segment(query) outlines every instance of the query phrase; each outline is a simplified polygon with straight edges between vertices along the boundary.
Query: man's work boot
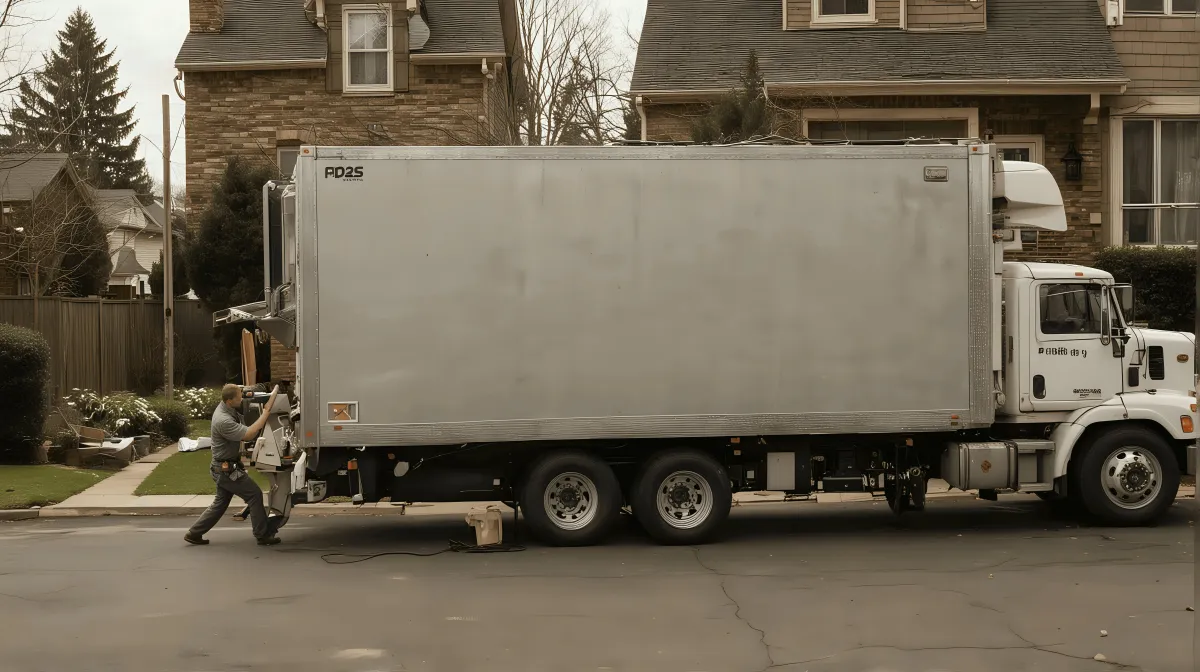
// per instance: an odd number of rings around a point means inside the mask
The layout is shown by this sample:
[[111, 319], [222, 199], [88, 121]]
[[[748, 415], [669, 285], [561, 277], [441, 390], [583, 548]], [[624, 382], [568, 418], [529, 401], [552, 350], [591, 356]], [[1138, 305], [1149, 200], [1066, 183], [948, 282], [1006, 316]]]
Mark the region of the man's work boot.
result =
[[257, 541], [258, 545], [268, 546], [272, 545], [276, 545], [282, 542], [277, 536], [272, 535], [266, 537], [258, 538]]
[[197, 545], [209, 545], [209, 540], [205, 539], [201, 536], [194, 536], [190, 533], [186, 533], [184, 537], [185, 541], [190, 544]]

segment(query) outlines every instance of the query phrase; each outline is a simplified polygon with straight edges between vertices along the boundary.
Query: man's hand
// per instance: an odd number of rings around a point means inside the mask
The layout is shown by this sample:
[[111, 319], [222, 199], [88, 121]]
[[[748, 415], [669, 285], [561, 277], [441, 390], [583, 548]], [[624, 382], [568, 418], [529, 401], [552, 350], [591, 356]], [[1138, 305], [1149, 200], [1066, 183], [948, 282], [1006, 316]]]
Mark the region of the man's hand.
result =
[[279, 386], [275, 385], [270, 397], [263, 407], [259, 417], [253, 424], [249, 426], [243, 441], [248, 441], [262, 430], [266, 423], [272, 407], [279, 391]]

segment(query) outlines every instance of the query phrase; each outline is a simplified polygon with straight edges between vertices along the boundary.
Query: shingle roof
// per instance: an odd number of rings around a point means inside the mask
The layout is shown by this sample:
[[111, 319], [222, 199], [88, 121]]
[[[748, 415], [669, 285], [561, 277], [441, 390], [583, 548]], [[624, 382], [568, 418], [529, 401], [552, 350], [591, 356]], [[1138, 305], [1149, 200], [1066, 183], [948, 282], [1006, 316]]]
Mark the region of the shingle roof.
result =
[[430, 29], [430, 37], [419, 53], [441, 54], [456, 53], [505, 53], [505, 48], [498, 0], [424, 0], [426, 20]]
[[30, 200], [45, 187], [62, 171], [69, 165], [68, 156], [64, 154], [9, 154], [0, 159], [0, 200], [21, 202]]
[[226, 0], [223, 29], [218, 33], [188, 33], [176, 59], [176, 66], [245, 62], [272, 61], [320, 61], [326, 58], [326, 34], [306, 18], [302, 0]]
[[649, 0], [631, 86], [634, 92], [710, 90], [735, 86], [750, 49], [755, 48], [767, 83], [940, 80], [1126, 80], [1096, 0], [987, 0], [987, 32], [935, 33], [906, 32], [896, 29], [782, 30], [782, 3], [774, 0]]
[[[224, 24], [220, 33], [188, 33], [176, 59], [176, 68], [187, 69], [226, 63], [257, 62], [269, 63], [295, 61], [319, 62], [326, 58], [326, 34], [306, 18], [303, 0], [226, 0]], [[504, 44], [498, 0], [424, 0], [430, 37], [419, 53], [439, 54], [462, 53], [504, 53]]]
[[96, 212], [106, 230], [124, 228], [160, 234], [163, 230], [160, 224], [152, 218], [138, 198], [134, 190], [124, 189], [114, 189], [110, 190], [91, 190], [96, 203]]

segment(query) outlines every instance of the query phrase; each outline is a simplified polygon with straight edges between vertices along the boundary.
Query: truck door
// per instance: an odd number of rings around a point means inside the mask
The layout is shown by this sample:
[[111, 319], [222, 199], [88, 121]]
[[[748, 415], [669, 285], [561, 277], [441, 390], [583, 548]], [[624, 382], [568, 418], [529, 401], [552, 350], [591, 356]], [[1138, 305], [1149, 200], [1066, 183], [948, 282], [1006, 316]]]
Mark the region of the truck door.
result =
[[1031, 325], [1033, 347], [1030, 348], [1029, 387], [1033, 411], [1068, 411], [1097, 405], [1121, 391], [1121, 359], [1114, 357], [1110, 339], [1103, 338], [1104, 322], [1110, 318], [1109, 311], [1102, 309], [1108, 296], [1101, 285], [1085, 281], [1050, 280], [1037, 282], [1032, 285], [1035, 315]]

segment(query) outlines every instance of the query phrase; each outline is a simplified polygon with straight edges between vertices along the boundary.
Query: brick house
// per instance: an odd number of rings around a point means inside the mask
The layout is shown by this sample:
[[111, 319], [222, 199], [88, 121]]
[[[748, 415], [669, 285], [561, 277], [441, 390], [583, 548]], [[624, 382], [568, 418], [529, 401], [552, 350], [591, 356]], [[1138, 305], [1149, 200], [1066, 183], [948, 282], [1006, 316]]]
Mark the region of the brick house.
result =
[[[326, 0], [190, 0], [190, 30], [175, 61], [184, 83], [187, 203], [190, 215], [203, 211], [229, 157], [237, 155], [274, 164], [281, 174], [290, 174], [301, 144], [344, 145], [423, 145], [510, 144], [515, 141], [512, 66], [520, 57], [515, 0], [409, 0], [393, 2]], [[276, 346], [272, 348], [273, 377], [294, 375], [294, 358]]]
[[[1058, 179], [1067, 207], [1070, 228], [1066, 233], [1023, 232], [1024, 257], [1088, 262], [1101, 247], [1124, 244], [1196, 244], [1200, 212], [1163, 206], [1200, 201], [1200, 27], [1196, 0], [736, 0], [706, 3], [683, 0], [649, 0], [631, 87], [645, 140], [690, 140], [692, 120], [710, 101], [737, 84], [751, 49], [757, 51], [768, 95], [784, 125], [781, 132], [814, 139], [900, 139], [910, 137], [987, 138], [997, 143], [1007, 157], [1045, 164]], [[1067, 180], [1063, 157], [1076, 151], [1083, 161], [1081, 179]]]

